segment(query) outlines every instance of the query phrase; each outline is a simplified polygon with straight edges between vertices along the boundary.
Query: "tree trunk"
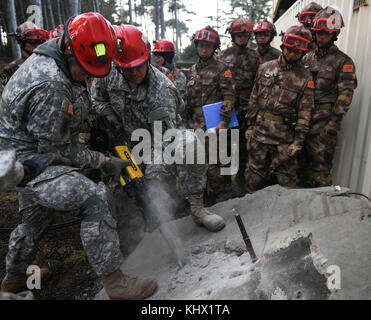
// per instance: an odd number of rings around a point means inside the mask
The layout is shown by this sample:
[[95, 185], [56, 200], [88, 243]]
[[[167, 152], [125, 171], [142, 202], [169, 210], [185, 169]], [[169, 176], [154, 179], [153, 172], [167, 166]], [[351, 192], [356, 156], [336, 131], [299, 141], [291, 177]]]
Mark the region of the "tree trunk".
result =
[[[8, 27], [10, 32], [15, 32], [17, 27], [16, 18], [15, 5], [14, 0], [8, 0], [7, 11], [7, 13], [6, 17], [8, 21], [7, 22]], [[13, 58], [17, 59], [21, 57], [21, 50], [14, 37], [11, 37], [11, 43]]]
[[61, 7], [61, 0], [57, 0], [57, 12], [59, 24], [63, 24], [65, 23], [65, 19], [63, 17]]
[[165, 37], [166, 29], [164, 15], [164, 0], [160, 0], [160, 9], [161, 25], [161, 38], [164, 39]]
[[56, 23], [55, 22], [53, 10], [51, 1], [47, 1], [47, 4], [46, 4], [48, 11], [49, 15], [49, 19], [51, 27], [51, 29], [54, 29], [56, 27]]
[[95, 11], [99, 13], [100, 13], [100, 11], [99, 0], [94, 0], [95, 6]]
[[176, 34], [176, 55], [178, 59], [180, 59], [179, 48], [179, 31], [178, 14], [178, 7], [177, 0], [174, 0], [175, 6], [175, 16]]
[[25, 13], [23, 5], [23, 1], [22, 0], [18, 0], [17, 2], [19, 10], [18, 13], [20, 12], [21, 18], [22, 18], [22, 22], [26, 21]]
[[81, 9], [82, 3], [81, 5], [81, 0], [78, 0], [78, 14], [81, 14], [82, 10], [81, 11], [82, 7]]
[[155, 35], [157, 41], [159, 38], [159, 0], [155, 0], [155, 9], [154, 7], [155, 11]]
[[132, 7], [132, 1], [130, 0], [128, 1], [129, 9], [129, 24], [131, 25], [133, 24], [133, 20]]
[[78, 0], [70, 0], [71, 16], [77, 16], [78, 14]]
[[44, 20], [44, 27], [46, 30], [50, 30], [51, 28], [50, 29], [50, 24], [49, 20], [48, 13], [46, 5], [46, 1], [44, 0], [42, 2], [42, 9]]

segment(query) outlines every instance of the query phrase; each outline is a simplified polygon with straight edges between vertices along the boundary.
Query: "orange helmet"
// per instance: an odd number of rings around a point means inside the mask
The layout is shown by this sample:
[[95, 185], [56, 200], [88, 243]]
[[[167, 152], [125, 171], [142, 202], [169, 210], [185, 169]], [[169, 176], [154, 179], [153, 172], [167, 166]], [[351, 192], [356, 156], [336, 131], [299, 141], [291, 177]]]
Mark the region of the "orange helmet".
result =
[[154, 54], [156, 52], [160, 53], [163, 52], [175, 52], [175, 48], [173, 43], [170, 41], [165, 39], [161, 39], [156, 41], [154, 51], [153, 49]]
[[85, 13], [69, 19], [65, 26], [65, 30], [63, 37], [67, 39], [68, 45], [63, 38], [61, 49], [64, 53], [66, 49], [71, 51], [82, 69], [87, 73], [95, 77], [104, 77], [110, 72], [112, 59], [117, 49], [117, 38], [113, 27], [101, 14], [94, 12], [90, 13]]
[[136, 27], [132, 25], [125, 25], [121, 24], [118, 28], [117, 35], [119, 45], [115, 55], [113, 59], [116, 64], [122, 68], [134, 68], [139, 66], [143, 64], [149, 60], [150, 56], [150, 45], [147, 39], [143, 33]]

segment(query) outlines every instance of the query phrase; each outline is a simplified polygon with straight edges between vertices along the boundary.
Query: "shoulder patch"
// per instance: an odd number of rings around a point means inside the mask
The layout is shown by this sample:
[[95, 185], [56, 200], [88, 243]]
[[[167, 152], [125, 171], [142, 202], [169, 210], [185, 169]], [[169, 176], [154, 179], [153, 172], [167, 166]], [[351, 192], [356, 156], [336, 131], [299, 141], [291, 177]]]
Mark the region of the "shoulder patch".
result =
[[224, 76], [227, 78], [232, 78], [232, 74], [230, 70], [226, 70]]
[[9, 79], [8, 75], [5, 71], [1, 73], [0, 76], [0, 83], [4, 85], [4, 87], [7, 83]]
[[308, 85], [307, 83], [308, 88], [314, 89], [315, 87], [315, 85], [313, 81], [308, 81]]
[[72, 115], [70, 116], [74, 116], [74, 107], [72, 103], [67, 101], [65, 102], [67, 106], [67, 114]]
[[354, 72], [354, 65], [350, 64], [352, 65], [344, 65], [343, 68], [343, 72]]
[[263, 61], [262, 57], [257, 58], [259, 59], [259, 63], [263, 63]]
[[174, 80], [174, 78], [173, 74], [168, 74], [168, 78], [172, 81]]

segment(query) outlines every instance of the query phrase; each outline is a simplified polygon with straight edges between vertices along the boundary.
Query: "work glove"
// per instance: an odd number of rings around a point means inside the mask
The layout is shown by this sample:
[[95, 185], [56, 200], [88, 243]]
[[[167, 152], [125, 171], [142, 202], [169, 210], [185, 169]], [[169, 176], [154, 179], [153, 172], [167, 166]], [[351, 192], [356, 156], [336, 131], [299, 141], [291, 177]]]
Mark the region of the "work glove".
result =
[[288, 155], [291, 157], [295, 157], [296, 153], [302, 150], [302, 146], [294, 143], [292, 144], [288, 147]]
[[102, 167], [102, 169], [108, 176], [113, 178], [113, 181], [119, 182], [120, 180], [120, 176], [122, 169], [126, 167], [131, 165], [131, 161], [129, 160], [125, 160], [115, 157], [110, 157], [109, 161], [105, 163]]
[[332, 120], [330, 120], [324, 128], [320, 135], [320, 142], [326, 145], [331, 146], [336, 146], [337, 142], [337, 135], [340, 128], [339, 124]]
[[224, 121], [221, 121], [217, 127], [215, 128], [215, 132], [218, 133], [220, 129], [221, 130], [227, 130], [228, 128], [228, 123]]

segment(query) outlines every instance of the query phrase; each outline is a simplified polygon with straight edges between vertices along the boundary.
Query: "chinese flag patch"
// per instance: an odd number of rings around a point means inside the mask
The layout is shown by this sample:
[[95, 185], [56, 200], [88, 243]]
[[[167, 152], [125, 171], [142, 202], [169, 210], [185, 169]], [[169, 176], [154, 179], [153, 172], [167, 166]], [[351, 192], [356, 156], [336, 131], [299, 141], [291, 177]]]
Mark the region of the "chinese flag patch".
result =
[[314, 82], [312, 81], [308, 81], [308, 85], [307, 83], [308, 87], [309, 88], [310, 88], [314, 89], [315, 87]]
[[169, 74], [168, 77], [172, 82], [174, 78], [172, 74]]
[[259, 63], [263, 63], [263, 60], [260, 56], [259, 59]]
[[71, 103], [68, 104], [67, 113], [72, 116], [74, 115], [74, 113], [73, 104]]
[[352, 65], [344, 65], [343, 70], [343, 72], [354, 72], [354, 66]]
[[226, 70], [228, 71], [225, 71], [225, 77], [228, 78], [232, 78], [232, 74], [230, 70]]

